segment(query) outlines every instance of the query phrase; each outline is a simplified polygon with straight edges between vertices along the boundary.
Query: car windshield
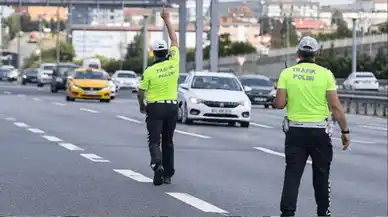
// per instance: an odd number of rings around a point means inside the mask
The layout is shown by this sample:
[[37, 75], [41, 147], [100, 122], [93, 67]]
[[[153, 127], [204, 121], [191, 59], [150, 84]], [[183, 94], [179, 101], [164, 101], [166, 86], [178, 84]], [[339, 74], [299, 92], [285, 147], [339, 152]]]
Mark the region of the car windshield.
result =
[[269, 81], [264, 79], [256, 78], [243, 78], [242, 80], [241, 78], [241, 83], [245, 86], [258, 86], [269, 87], [273, 86], [272, 82]]
[[242, 90], [240, 85], [237, 79], [235, 78], [229, 77], [209, 76], [195, 76], [193, 80], [191, 88], [196, 89], [220, 89], [225, 90], [240, 91]]
[[356, 78], [375, 78], [373, 74], [356, 74]]
[[43, 68], [43, 70], [52, 70], [56, 67], [53, 65], [44, 65]]
[[136, 78], [136, 75], [129, 73], [118, 73], [117, 77], [120, 78]]
[[73, 69], [77, 68], [79, 67], [71, 66], [58, 66], [58, 75], [62, 75], [67, 76], [68, 72], [72, 70]]
[[184, 82], [187, 76], [188, 75], [180, 75], [178, 80], [178, 84], [180, 84]]
[[8, 72], [12, 70], [11, 68], [0, 68], [0, 72]]
[[95, 72], [79, 72], [79, 71], [75, 73], [74, 78], [77, 79], [90, 79], [105, 80], [107, 79], [105, 75], [104, 77], [104, 73], [100, 72], [101, 71]]
[[28, 70], [26, 71], [26, 75], [37, 75], [38, 71], [39, 70], [33, 69]]

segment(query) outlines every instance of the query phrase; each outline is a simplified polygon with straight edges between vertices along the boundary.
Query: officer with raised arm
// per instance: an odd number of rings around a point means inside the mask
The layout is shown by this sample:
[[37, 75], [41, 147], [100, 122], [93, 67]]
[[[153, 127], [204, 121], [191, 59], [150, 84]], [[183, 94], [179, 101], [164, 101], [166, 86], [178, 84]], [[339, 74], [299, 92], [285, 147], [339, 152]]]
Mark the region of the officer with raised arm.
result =
[[297, 49], [297, 53], [299, 60], [296, 65], [289, 67], [282, 71], [278, 81], [276, 99], [276, 107], [282, 109], [286, 107], [287, 111], [287, 115], [283, 123], [283, 130], [286, 134], [285, 143], [285, 153], [286, 163], [285, 174], [280, 206], [281, 212], [281, 216], [295, 216], [298, 194], [301, 178], [309, 155], [312, 159], [313, 179], [313, 184], [318, 216], [330, 216], [330, 187], [329, 178], [330, 170], [333, 154], [333, 149], [330, 134], [330, 125], [328, 121], [330, 108], [334, 117], [339, 123], [341, 129], [342, 135], [343, 150], [346, 150], [350, 145], [348, 125], [341, 105], [337, 95], [335, 79], [331, 71], [325, 68], [315, 64], [315, 56], [320, 48], [318, 42], [312, 37], [306, 36], [301, 39]]
[[[174, 165], [174, 150], [173, 137], [176, 125], [178, 111], [177, 96], [179, 72], [179, 54], [177, 38], [175, 31], [171, 25], [169, 11], [164, 7], [161, 16], [164, 21], [168, 31], [169, 37], [171, 41], [171, 48], [169, 49], [166, 41], [162, 40], [157, 40], [152, 43], [152, 48], [155, 60], [151, 65], [147, 67], [143, 74], [140, 84], [138, 95], [138, 99], [141, 113], [146, 113], [146, 122], [148, 134], [148, 144], [151, 157], [151, 168], [154, 170], [153, 185], [169, 184], [175, 172]], [[160, 145], [160, 138], [162, 134], [162, 151]], [[146, 105], [144, 102], [145, 91], [147, 93], [146, 100]]]

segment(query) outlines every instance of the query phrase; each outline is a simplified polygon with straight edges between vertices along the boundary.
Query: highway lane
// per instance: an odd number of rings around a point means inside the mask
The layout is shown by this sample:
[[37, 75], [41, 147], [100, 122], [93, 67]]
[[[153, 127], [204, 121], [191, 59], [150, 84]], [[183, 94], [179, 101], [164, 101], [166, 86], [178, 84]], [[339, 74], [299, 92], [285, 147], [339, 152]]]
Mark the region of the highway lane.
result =
[[[233, 215], [278, 215], [278, 206], [284, 167], [284, 161], [280, 156], [282, 151], [283, 135], [276, 125], [283, 116], [276, 114], [280, 111], [261, 109], [259, 118], [254, 122], [262, 121], [274, 128], [254, 126], [248, 129], [233, 127], [198, 125], [190, 126], [178, 125], [179, 132], [176, 136], [176, 152], [177, 172], [173, 185], [162, 187], [165, 192], [176, 192], [187, 193], [217, 206]], [[14, 93], [0, 96], [5, 104], [0, 110], [4, 116], [12, 116], [62, 139], [77, 145], [89, 153], [94, 153], [110, 161], [111, 169], [131, 169], [152, 178], [148, 164], [148, 152], [145, 146], [146, 138], [143, 124], [144, 116], [138, 113], [134, 99], [117, 99], [110, 104], [78, 102], [72, 103], [65, 102], [61, 94], [56, 95], [27, 88], [18, 92], [19, 88], [11, 88]], [[336, 157], [333, 167], [333, 211], [338, 214], [351, 215], [375, 214], [380, 215], [386, 212], [386, 171], [386, 143], [377, 142], [370, 144], [356, 144], [350, 153], [336, 150]], [[307, 169], [301, 189], [299, 215], [313, 214], [314, 208], [311, 184], [311, 169]], [[382, 131], [377, 140], [386, 141], [386, 134]], [[361, 138], [367, 136], [371, 129], [364, 129]], [[371, 119], [383, 128], [381, 119]], [[255, 150], [254, 147], [264, 147], [266, 152]], [[121, 119], [116, 116], [120, 115], [132, 119]], [[98, 122], [108, 127], [97, 127]], [[181, 194], [175, 195], [187, 201]], [[267, 118], [264, 114], [273, 113]], [[29, 110], [17, 110], [22, 107]], [[277, 152], [268, 152], [267, 148]], [[169, 210], [175, 213], [175, 207]], [[357, 117], [354, 123], [359, 123]]]

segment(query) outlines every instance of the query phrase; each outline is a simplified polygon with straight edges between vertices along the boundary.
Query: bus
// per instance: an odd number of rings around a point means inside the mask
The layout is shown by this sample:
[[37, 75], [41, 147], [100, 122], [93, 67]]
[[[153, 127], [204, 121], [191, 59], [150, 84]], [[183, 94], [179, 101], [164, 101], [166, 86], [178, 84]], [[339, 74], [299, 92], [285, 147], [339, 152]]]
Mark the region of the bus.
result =
[[16, 53], [14, 52], [4, 51], [2, 52], [1, 53], [1, 57], [0, 55], [1, 61], [1, 65], [11, 65], [15, 67], [15, 68], [19, 68], [19, 55]]

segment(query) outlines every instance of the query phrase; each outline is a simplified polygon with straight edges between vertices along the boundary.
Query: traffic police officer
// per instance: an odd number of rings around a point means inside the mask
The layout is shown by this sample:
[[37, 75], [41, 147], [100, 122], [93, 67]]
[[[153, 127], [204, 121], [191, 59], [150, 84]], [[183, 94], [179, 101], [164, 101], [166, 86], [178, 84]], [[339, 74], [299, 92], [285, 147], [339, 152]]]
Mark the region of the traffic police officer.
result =
[[287, 115], [283, 123], [283, 129], [286, 135], [285, 142], [285, 150], [286, 164], [284, 181], [280, 207], [281, 211], [281, 216], [294, 216], [296, 209], [298, 193], [301, 179], [307, 159], [310, 156], [312, 160], [313, 178], [313, 184], [317, 206], [317, 216], [330, 216], [330, 186], [329, 179], [330, 169], [333, 153], [330, 134], [328, 131], [328, 123], [329, 109], [331, 110], [334, 117], [339, 123], [342, 131], [342, 136], [343, 150], [347, 149], [350, 143], [348, 136], [349, 132], [342, 106], [337, 96], [335, 79], [331, 71], [314, 63], [315, 56], [320, 48], [316, 39], [306, 36], [301, 39], [298, 46], [297, 53], [299, 59], [298, 64], [285, 69], [280, 75], [278, 82], [276, 98], [276, 107], [280, 109], [287, 108]]
[[[167, 42], [163, 40], [157, 40], [151, 44], [155, 60], [151, 65], [147, 67], [143, 74], [138, 93], [138, 99], [141, 113], [146, 113], [146, 122], [148, 134], [148, 144], [151, 157], [151, 166], [154, 172], [153, 185], [169, 184], [175, 172], [174, 167], [174, 152], [173, 137], [176, 125], [178, 111], [177, 96], [179, 72], [179, 54], [177, 38], [175, 31], [172, 26], [170, 21], [169, 12], [164, 7], [161, 16], [164, 21], [168, 31], [169, 37], [171, 41], [171, 48], [168, 50]], [[144, 100], [145, 91], [147, 94], [147, 105], [145, 105]], [[162, 152], [160, 146], [160, 137], [162, 134]]]

